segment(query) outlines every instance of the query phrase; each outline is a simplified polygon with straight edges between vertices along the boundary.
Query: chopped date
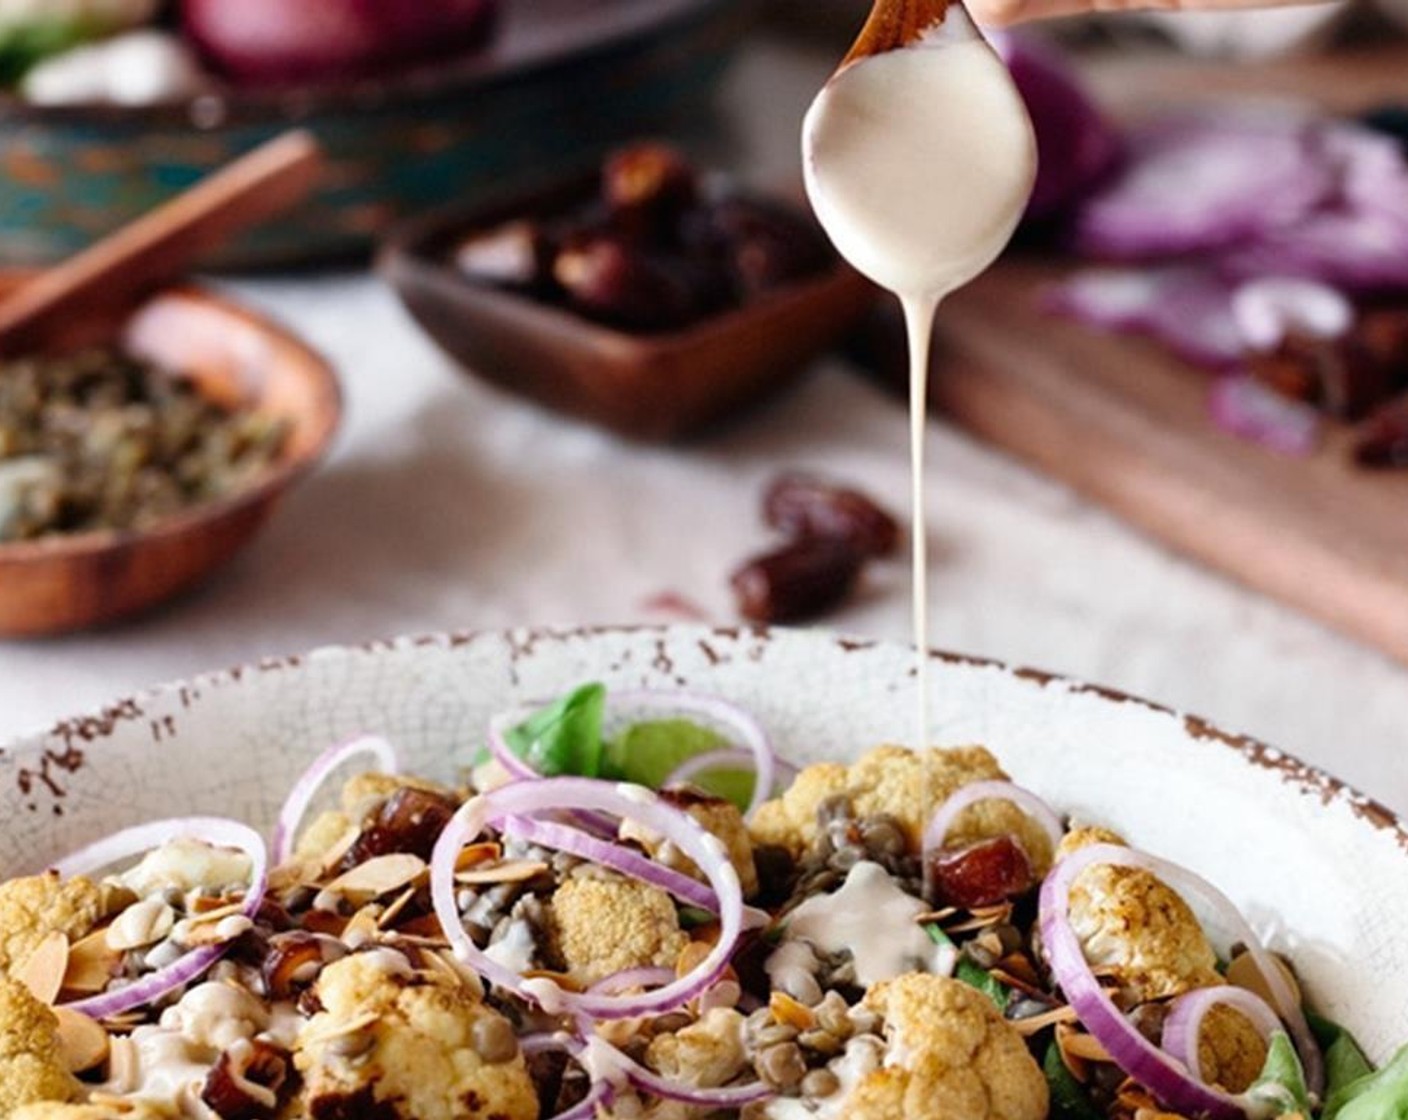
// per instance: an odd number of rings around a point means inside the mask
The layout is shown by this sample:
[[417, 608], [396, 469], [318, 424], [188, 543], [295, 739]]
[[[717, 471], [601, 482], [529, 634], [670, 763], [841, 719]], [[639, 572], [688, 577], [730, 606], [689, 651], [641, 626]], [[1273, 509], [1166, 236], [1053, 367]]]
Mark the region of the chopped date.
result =
[[795, 539], [844, 540], [865, 556], [878, 557], [892, 554], [897, 547], [900, 531], [897, 521], [868, 496], [855, 489], [836, 485], [807, 475], [792, 473], [778, 478], [765, 493], [763, 507], [766, 524]]
[[776, 551], [750, 559], [734, 572], [731, 581], [740, 615], [750, 620], [765, 623], [782, 623], [802, 621], [826, 612], [842, 602], [854, 591], [866, 557], [847, 541], [816, 539], [796, 541]]
[[[288, 1080], [289, 1056], [284, 1050], [258, 1039], [239, 1043], [222, 1054], [208, 1075], [201, 1096], [202, 1102], [223, 1120], [266, 1120], [277, 1114], [279, 1095]], [[275, 1103], [271, 1107], [267, 1097], [272, 1097]]]
[[618, 151], [604, 162], [596, 195], [560, 212], [515, 220], [469, 235], [450, 253], [456, 267], [466, 277], [572, 309], [587, 318], [627, 331], [652, 332], [682, 328], [723, 310], [744, 306], [767, 292], [828, 270], [836, 259], [818, 226], [803, 212], [781, 204], [705, 189], [698, 171], [681, 152], [662, 144], [641, 144]]
[[1354, 453], [1356, 462], [1361, 466], [1373, 469], [1408, 469], [1408, 397], [1401, 397], [1380, 409], [1362, 426]]
[[397, 790], [381, 805], [372, 821], [362, 832], [343, 861], [344, 868], [348, 870], [372, 858], [393, 853], [409, 853], [429, 861], [436, 842], [458, 807], [452, 799], [430, 791], [406, 787]]
[[926, 884], [935, 904], [970, 908], [994, 905], [1023, 894], [1035, 884], [1035, 877], [1029, 858], [1020, 844], [1011, 836], [1000, 836], [957, 849], [946, 849], [931, 854], [926, 860]]
[[594, 236], [568, 245], [560, 251], [553, 265], [553, 278], [567, 295], [570, 302], [583, 312], [607, 322], [644, 330], [658, 330], [681, 326], [697, 314], [698, 302], [680, 273], [616, 237]]

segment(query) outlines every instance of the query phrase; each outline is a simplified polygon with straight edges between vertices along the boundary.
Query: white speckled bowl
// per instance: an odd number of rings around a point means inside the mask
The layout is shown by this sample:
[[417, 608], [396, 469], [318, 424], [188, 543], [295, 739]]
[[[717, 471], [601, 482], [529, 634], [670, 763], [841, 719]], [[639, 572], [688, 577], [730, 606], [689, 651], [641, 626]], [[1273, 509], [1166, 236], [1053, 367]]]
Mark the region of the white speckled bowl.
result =
[[[413, 770], [447, 778], [469, 757], [490, 714], [515, 701], [552, 695], [589, 678], [630, 686], [689, 686], [721, 692], [761, 717], [785, 755], [799, 762], [848, 757], [882, 740], [905, 740], [912, 722], [913, 663], [907, 648], [804, 633], [671, 628], [548, 633], [527, 631], [406, 640], [356, 649], [333, 649], [171, 685], [0, 749], [0, 872], [31, 871], [83, 841], [143, 819], [200, 812], [231, 815], [267, 828], [294, 777], [323, 745], [362, 730], [380, 731], [396, 742]], [[995, 750], [1013, 776], [1080, 820], [1109, 823], [1137, 844], [1195, 868], [1227, 891], [1277, 947], [1293, 953], [1315, 1004], [1353, 1029], [1374, 1058], [1383, 1061], [1408, 1035], [1408, 831], [1385, 809], [1278, 751], [1146, 703], [1028, 671], [936, 654], [932, 681], [935, 742], [983, 742]]]

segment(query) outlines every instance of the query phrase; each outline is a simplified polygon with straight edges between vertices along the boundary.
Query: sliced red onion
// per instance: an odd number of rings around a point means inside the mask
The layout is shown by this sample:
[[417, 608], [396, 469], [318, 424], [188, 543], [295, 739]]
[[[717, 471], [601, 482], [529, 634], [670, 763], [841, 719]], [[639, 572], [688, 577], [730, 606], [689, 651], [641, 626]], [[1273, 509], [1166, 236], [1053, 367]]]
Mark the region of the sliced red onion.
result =
[[[720, 770], [751, 770], [756, 764], [756, 756], [750, 751], [738, 748], [723, 748], [696, 755], [684, 761], [660, 784], [662, 789], [691, 782], [700, 775]], [[775, 760], [776, 784], [768, 796], [774, 796], [778, 788], [790, 785], [799, 771], [795, 765], [777, 756]]]
[[1269, 1046], [1273, 1034], [1283, 1028], [1274, 1011], [1256, 993], [1231, 985], [1221, 985], [1196, 990], [1179, 997], [1173, 1002], [1163, 1025], [1161, 1043], [1166, 1052], [1185, 1065], [1194, 1079], [1206, 1083], [1207, 1079], [1201, 1067], [1200, 1042], [1205, 1016], [1216, 1006], [1227, 1006], [1241, 1013], [1251, 1022], [1262, 1038]]
[[1316, 155], [1312, 141], [1311, 118], [1298, 114], [1231, 113], [1167, 116], [1129, 132], [1129, 157], [1121, 174], [1087, 201], [1075, 223], [1075, 244], [1080, 251], [1092, 256], [1129, 260], [1168, 257], [1231, 248], [1299, 222], [1335, 192], [1335, 170]]
[[1287, 277], [1268, 277], [1243, 284], [1232, 294], [1232, 313], [1244, 341], [1251, 350], [1270, 353], [1280, 347], [1288, 334], [1298, 334], [1320, 339], [1337, 339], [1349, 331], [1354, 321], [1354, 309], [1349, 300], [1335, 288], [1314, 281]]
[[1060, 818], [1043, 799], [1034, 793], [1011, 782], [994, 780], [973, 782], [960, 787], [943, 803], [928, 824], [923, 837], [923, 847], [926, 852], [941, 849], [956, 820], [968, 808], [977, 803], [992, 800], [1007, 802], [1014, 805], [1043, 830], [1049, 840], [1053, 860], [1065, 831]]
[[1233, 375], [1219, 379], [1209, 392], [1209, 412], [1215, 424], [1228, 433], [1286, 456], [1305, 457], [1313, 453], [1319, 444], [1321, 421], [1319, 414], [1309, 405], [1283, 396], [1256, 379], [1245, 375]]
[[635, 723], [643, 712], [659, 719], [685, 717], [701, 723], [723, 736], [731, 746], [747, 750], [752, 755], [756, 777], [752, 796], [743, 816], [748, 820], [761, 804], [772, 797], [777, 777], [777, 758], [770, 739], [758, 721], [740, 707], [720, 697], [709, 694], [680, 691], [636, 690], [608, 694], [607, 725], [629, 718]]
[[592, 1084], [586, 1097], [581, 1101], [557, 1114], [549, 1120], [597, 1120], [601, 1109], [610, 1107], [615, 1095], [615, 1089], [610, 1083], [602, 1081]]
[[[248, 856], [251, 863], [251, 882], [239, 913], [251, 919], [257, 915], [267, 887], [268, 858], [265, 843], [256, 831], [236, 821], [223, 818], [191, 817], [153, 822], [123, 830], [76, 851], [56, 863], [53, 869], [62, 877], [89, 876], [178, 840], [194, 840], [212, 847], [237, 849]], [[126, 986], [63, 1005], [99, 1021], [149, 1004], [205, 974], [228, 951], [228, 944], [197, 947], [167, 966]]]
[[534, 713], [542, 705], [526, 705], [519, 708], [495, 715], [490, 721], [487, 733], [488, 745], [492, 756], [513, 780], [532, 780], [542, 776], [512, 750], [507, 741], [507, 734]]
[[1237, 276], [1296, 275], [1352, 291], [1401, 290], [1408, 286], [1408, 161], [1396, 141], [1350, 121], [1330, 120], [1318, 122], [1311, 139], [1317, 161], [1332, 171], [1337, 187], [1328, 199], [1303, 218], [1236, 248], [1226, 255], [1223, 267]]
[[[744, 908], [739, 878], [721, 842], [690, 817], [644, 787], [578, 778], [554, 778], [511, 784], [472, 799], [457, 812], [438, 840], [431, 862], [432, 894], [436, 915], [459, 957], [493, 984], [516, 993], [552, 1013], [569, 1013], [599, 1019], [633, 1018], [661, 1013], [682, 1005], [710, 988], [725, 970], [743, 928]], [[526, 979], [488, 957], [465, 931], [456, 901], [455, 863], [462, 848], [482, 834], [490, 822], [514, 816], [553, 812], [565, 809], [595, 812], [632, 819], [673, 843], [701, 869], [717, 901], [721, 929], [716, 944], [692, 971], [655, 991], [626, 997], [566, 991], [548, 978]]]
[[1158, 267], [1085, 269], [1048, 289], [1043, 298], [1045, 310], [1107, 331], [1149, 335], [1190, 363], [1213, 370], [1227, 370], [1240, 367], [1245, 348], [1230, 306], [1231, 284], [1210, 268], [1186, 265]]
[[1123, 148], [1122, 136], [1081, 85], [1073, 66], [1053, 49], [1023, 33], [997, 33], [991, 40], [1007, 65], [1031, 115], [1038, 146], [1038, 174], [1026, 214], [1028, 220], [1047, 220], [1069, 211], [1117, 167]]
[[373, 757], [384, 773], [393, 774], [399, 772], [399, 762], [394, 748], [382, 737], [365, 735], [327, 749], [298, 779], [281, 809], [274, 833], [271, 854], [276, 865], [284, 863], [292, 856], [303, 820], [316, 796], [329, 777], [349, 760], [363, 754]]
[[1071, 886], [1083, 871], [1098, 864], [1139, 869], [1154, 874], [1186, 898], [1190, 896], [1214, 913], [1251, 955], [1300, 1054], [1311, 1091], [1317, 1094], [1323, 1086], [1323, 1059], [1293, 992], [1249, 925], [1229, 899], [1209, 883], [1185, 869], [1142, 852], [1111, 844], [1095, 844], [1081, 849], [1062, 860], [1045, 879], [1039, 895], [1039, 926], [1054, 978], [1085, 1027], [1101, 1042], [1117, 1065], [1170, 1109], [1186, 1116], [1205, 1115], [1214, 1120], [1238, 1120], [1249, 1112], [1247, 1101], [1196, 1080], [1184, 1065], [1147, 1040], [1117, 1007], [1095, 977], [1069, 919]]
[[567, 853], [611, 869], [660, 889], [693, 907], [719, 914], [719, 900], [708, 886], [685, 874], [656, 862], [632, 848], [598, 838], [572, 826], [515, 814], [491, 820], [503, 833], [546, 848]]

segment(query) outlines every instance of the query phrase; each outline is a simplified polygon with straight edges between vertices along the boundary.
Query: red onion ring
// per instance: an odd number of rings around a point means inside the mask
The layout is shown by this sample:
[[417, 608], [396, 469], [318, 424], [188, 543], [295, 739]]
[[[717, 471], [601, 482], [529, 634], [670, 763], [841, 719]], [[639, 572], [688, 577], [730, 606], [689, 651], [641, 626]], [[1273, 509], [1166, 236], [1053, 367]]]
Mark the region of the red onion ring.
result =
[[1200, 1040], [1205, 1016], [1217, 1005], [1227, 1006], [1245, 1015], [1268, 1045], [1273, 1034], [1282, 1029], [1280, 1020], [1264, 1000], [1251, 991], [1231, 985], [1219, 985], [1186, 993], [1174, 1000], [1163, 1026], [1161, 1040], [1162, 1048], [1173, 1057], [1184, 1064], [1194, 1079], [1206, 1083], [1207, 1079], [1201, 1067]]
[[393, 747], [382, 737], [366, 735], [330, 747], [320, 755], [295, 783], [279, 814], [273, 837], [271, 855], [276, 865], [284, 863], [292, 856], [299, 830], [312, 802], [329, 777], [348, 760], [361, 754], [369, 754], [375, 758], [385, 773], [394, 774], [399, 771], [399, 761]]
[[[696, 755], [684, 761], [661, 782], [661, 789], [688, 783], [701, 774], [716, 770], [754, 768], [756, 760], [752, 752], [739, 748], [722, 748]], [[789, 786], [799, 772], [798, 767], [777, 756], [775, 760], [776, 783], [769, 796], [775, 795], [778, 786]]]
[[[550, 1013], [569, 1013], [599, 1019], [633, 1018], [665, 1012], [687, 1002], [712, 986], [727, 967], [743, 927], [744, 909], [739, 879], [720, 841], [687, 815], [643, 787], [578, 778], [555, 778], [513, 783], [474, 798], [459, 809], [438, 840], [431, 861], [431, 890], [436, 915], [459, 958], [491, 982], [536, 1003]], [[703, 872], [717, 899], [721, 930], [715, 946], [691, 972], [654, 991], [629, 997], [568, 992], [547, 978], [525, 979], [488, 957], [466, 933], [456, 902], [455, 863], [462, 848], [481, 834], [491, 821], [517, 815], [555, 811], [563, 809], [587, 810], [633, 819], [675, 843]]]
[[634, 988], [644, 988], [659, 987], [675, 979], [676, 973], [668, 968], [647, 966], [622, 970], [602, 979], [588, 989], [592, 994], [605, 993], [617, 993]]
[[1045, 879], [1039, 894], [1039, 927], [1054, 977], [1083, 1024], [1105, 1047], [1116, 1064], [1172, 1110], [1187, 1116], [1205, 1114], [1212, 1120], [1238, 1120], [1249, 1113], [1245, 1100], [1195, 1080], [1184, 1066], [1150, 1042], [1125, 1018], [1096, 979], [1069, 919], [1070, 889], [1080, 873], [1097, 863], [1149, 871], [1185, 895], [1192, 894], [1217, 913], [1246, 946], [1263, 977], [1301, 1055], [1309, 1084], [1313, 1075], [1323, 1086], [1323, 1061], [1299, 1005], [1257, 937], [1229, 899], [1209, 883], [1186, 870], [1142, 852], [1110, 844], [1095, 844], [1081, 849], [1062, 860]]
[[[243, 852], [251, 860], [251, 884], [239, 913], [253, 920], [262, 903], [267, 885], [268, 860], [265, 844], [257, 832], [236, 821], [221, 818], [191, 817], [152, 822], [123, 830], [76, 851], [52, 866], [62, 878], [93, 874], [126, 859], [146, 853], [178, 840], [196, 840], [213, 847], [235, 848]], [[169, 965], [124, 987], [62, 1005], [97, 1020], [107, 1019], [137, 1007], [144, 1006], [200, 977], [225, 955], [229, 944], [196, 947]]]
[[665, 891], [689, 905], [715, 914], [719, 914], [719, 902], [713, 891], [705, 884], [683, 873], [660, 864], [631, 848], [598, 838], [571, 826], [516, 814], [506, 816], [494, 822], [503, 833], [546, 848], [564, 852], [606, 867]]
[[1008, 781], [993, 780], [973, 782], [959, 787], [940, 807], [928, 824], [923, 837], [923, 847], [926, 852], [942, 848], [947, 835], [960, 814], [974, 804], [989, 800], [1005, 801], [1014, 805], [1044, 830], [1049, 841], [1054, 859], [1065, 830], [1060, 818], [1048, 804], [1033, 792]]
[[777, 778], [777, 758], [770, 739], [761, 725], [752, 715], [736, 705], [715, 695], [682, 691], [636, 690], [608, 694], [608, 720], [618, 713], [635, 714], [642, 711], [661, 717], [686, 715], [702, 722], [725, 737], [733, 747], [745, 749], [753, 758], [756, 778], [752, 795], [743, 816], [748, 820], [764, 802], [771, 798]]

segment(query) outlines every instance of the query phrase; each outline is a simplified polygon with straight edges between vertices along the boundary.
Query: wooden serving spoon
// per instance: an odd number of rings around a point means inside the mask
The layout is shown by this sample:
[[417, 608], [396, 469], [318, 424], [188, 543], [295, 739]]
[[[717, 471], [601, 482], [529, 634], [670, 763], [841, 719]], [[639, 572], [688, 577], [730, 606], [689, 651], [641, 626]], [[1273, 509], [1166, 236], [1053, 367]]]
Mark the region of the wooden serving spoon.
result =
[[199, 258], [243, 232], [296, 205], [307, 196], [320, 179], [323, 168], [322, 150], [311, 133], [300, 129], [275, 138], [208, 177], [170, 201], [125, 226], [66, 261], [36, 276], [0, 304], [0, 358], [39, 349], [79, 317], [98, 318], [115, 309], [134, 305], [154, 290], [184, 275]]
[[883, 54], [909, 46], [943, 22], [951, 5], [951, 0], [875, 0], [868, 18], [851, 49], [841, 63], [842, 67], [865, 58]]

